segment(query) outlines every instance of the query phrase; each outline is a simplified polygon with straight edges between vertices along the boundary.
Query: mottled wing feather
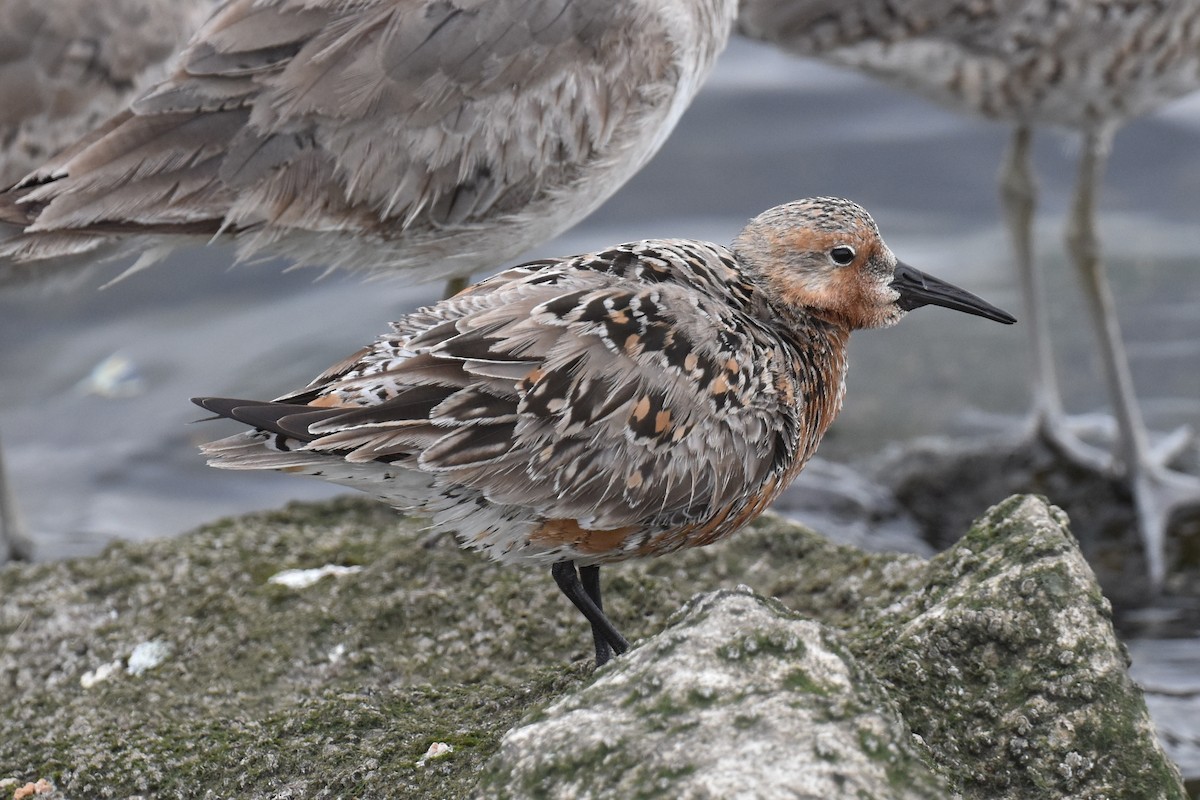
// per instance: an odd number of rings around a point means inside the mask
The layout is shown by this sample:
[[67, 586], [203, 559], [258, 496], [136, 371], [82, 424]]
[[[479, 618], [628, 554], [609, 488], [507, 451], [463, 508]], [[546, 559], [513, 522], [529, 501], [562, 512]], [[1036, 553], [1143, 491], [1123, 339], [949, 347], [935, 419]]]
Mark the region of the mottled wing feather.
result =
[[[588, 528], [612, 528], [655, 520], [685, 524], [729, 503], [796, 454], [794, 411], [781, 407], [775, 372], [788, 368], [777, 343], [748, 316], [704, 293], [704, 282], [732, 277], [728, 251], [669, 242], [644, 242], [546, 267], [510, 271], [470, 292], [413, 315], [351, 365], [343, 364], [303, 392], [280, 399], [286, 405], [300, 398], [324, 408], [308, 427], [308, 450], [328, 453], [355, 463], [382, 461], [437, 475], [440, 484], [470, 487], [494, 504], [526, 507], [540, 517], [571, 519]], [[683, 276], [678, 265], [704, 257]], [[713, 294], [729, 287], [712, 285]]]

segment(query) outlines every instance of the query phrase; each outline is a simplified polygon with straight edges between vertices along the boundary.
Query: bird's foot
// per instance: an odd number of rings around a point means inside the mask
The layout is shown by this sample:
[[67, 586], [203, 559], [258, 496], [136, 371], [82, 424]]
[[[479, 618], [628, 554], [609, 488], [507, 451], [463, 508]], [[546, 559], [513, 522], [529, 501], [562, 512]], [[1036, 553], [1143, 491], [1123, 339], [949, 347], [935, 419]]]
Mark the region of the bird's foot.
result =
[[1140, 464], [1133, 476], [1132, 485], [1137, 510], [1139, 533], [1144, 547], [1151, 592], [1157, 594], [1163, 590], [1167, 573], [1166, 538], [1172, 518], [1178, 511], [1200, 508], [1200, 477], [1171, 470], [1158, 463]]
[[1061, 414], [1035, 413], [1029, 425], [1030, 438], [1045, 444], [1069, 461], [1081, 467], [1103, 475], [1112, 475], [1117, 471], [1111, 450], [1090, 444], [1081, 437], [1086, 436], [1111, 440], [1116, 430], [1113, 419], [1105, 415], [1093, 414], [1070, 417]]
[[1148, 435], [1152, 442], [1132, 469], [1126, 469], [1112, 453], [1083, 440], [1084, 435], [1092, 441], [1115, 444], [1119, 433], [1113, 417], [1095, 414], [1069, 418], [1063, 415], [1041, 414], [1035, 417], [1031, 429], [1033, 438], [1046, 444], [1068, 461], [1082, 468], [1126, 482], [1133, 496], [1139, 536], [1142, 544], [1151, 596], [1156, 596], [1163, 590], [1167, 574], [1166, 542], [1173, 516], [1179, 512], [1200, 507], [1200, 477], [1173, 469], [1169, 466], [1194, 445], [1194, 433], [1186, 425], [1162, 436]]
[[1183, 425], [1178, 428], [1160, 437], [1151, 444], [1149, 456], [1151, 462], [1165, 468], [1185, 453], [1187, 449], [1195, 443], [1195, 431], [1188, 425]]
[[[1119, 434], [1115, 419], [1108, 415], [1097, 413], [1070, 416], [1044, 413], [1034, 415], [1030, 424], [1032, 437], [1048, 445], [1064, 457], [1081, 467], [1112, 476], [1118, 476], [1123, 472], [1112, 454], [1112, 449]], [[1153, 439], [1147, 455], [1146, 466], [1155, 469], [1166, 469], [1195, 443], [1195, 435], [1190, 426], [1184, 425], [1166, 434], [1159, 435], [1149, 434]], [[1105, 446], [1092, 445], [1088, 440], [1103, 442]]]

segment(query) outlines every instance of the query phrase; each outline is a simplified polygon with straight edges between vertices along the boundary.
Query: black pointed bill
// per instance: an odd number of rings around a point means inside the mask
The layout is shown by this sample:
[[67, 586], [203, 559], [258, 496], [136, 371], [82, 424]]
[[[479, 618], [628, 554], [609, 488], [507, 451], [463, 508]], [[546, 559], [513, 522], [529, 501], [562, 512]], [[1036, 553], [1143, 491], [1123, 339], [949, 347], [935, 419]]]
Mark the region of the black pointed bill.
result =
[[1007, 312], [958, 287], [922, 272], [902, 262], [897, 262], [891, 287], [901, 293], [897, 305], [906, 312], [927, 305], [937, 305], [975, 315], [1005, 324], [1015, 323], [1017, 319]]

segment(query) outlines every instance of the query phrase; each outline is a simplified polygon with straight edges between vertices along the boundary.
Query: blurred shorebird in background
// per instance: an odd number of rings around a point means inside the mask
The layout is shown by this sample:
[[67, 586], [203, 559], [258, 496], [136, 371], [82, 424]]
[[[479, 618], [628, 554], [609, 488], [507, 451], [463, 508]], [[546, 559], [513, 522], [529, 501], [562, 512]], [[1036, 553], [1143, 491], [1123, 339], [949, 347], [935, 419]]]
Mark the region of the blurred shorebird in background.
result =
[[394, 331], [324, 372], [306, 388], [270, 402], [198, 397], [196, 404], [254, 429], [203, 446], [211, 465], [229, 469], [270, 469], [311, 475], [368, 492], [399, 509], [431, 515], [433, 528], [499, 561], [550, 566], [559, 587], [592, 625], [597, 665], [629, 646], [602, 611], [599, 565], [717, 542], [758, 516], [803, 468], [843, 404], [847, 338], [853, 330], [893, 325], [911, 309], [932, 303], [1009, 324], [1014, 318], [977, 297], [897, 261], [864, 209], [844, 199], [815, 197], [770, 209], [749, 222], [730, 248], [688, 239], [644, 240], [566, 259], [548, 259], [513, 268], [393, 324]]
[[141, 252], [136, 269], [185, 241], [234, 241], [240, 258], [280, 254], [300, 264], [398, 274], [407, 283], [457, 279], [502, 262], [560, 233], [597, 207], [642, 167], [664, 142], [727, 41], [737, 9], [734, 0], [250, 0], [228, 0], [190, 41], [170, 76], [0, 197], [0, 283], [53, 270], [47, 259], [68, 254]]
[[107, 0], [98, 4], [73, 0], [5, 0], [0, 6], [0, 188], [7, 188], [123, 108], [133, 96], [165, 76], [170, 60], [211, 13], [217, 1], [183, 2], [176, 0]]
[[[1152, 590], [1161, 590], [1166, 574], [1165, 537], [1173, 510], [1200, 503], [1200, 480], [1165, 467], [1187, 437], [1176, 435], [1152, 449], [1136, 396], [1100, 254], [1095, 222], [1096, 199], [1114, 133], [1123, 122], [1200, 88], [1200, 4], [1192, 0], [860, 0], [743, 0], [738, 24], [742, 33], [801, 55], [860, 70], [893, 85], [912, 90], [950, 107], [1014, 124], [1014, 133], [1000, 172], [1001, 198], [1018, 268], [1033, 357], [1033, 432], [1081, 464], [1124, 476], [1134, 495]], [[1055, 373], [1042, 280], [1032, 253], [1032, 225], [1036, 194], [1029, 149], [1033, 126], [1060, 126], [1080, 132], [1084, 143], [1066, 237], [1067, 249], [1082, 282], [1103, 363], [1106, 385], [1118, 430], [1114, 457], [1083, 444], [1066, 426]]]
[[[11, 186], [47, 159], [107, 119], [140, 91], [164, 76], [169, 61], [208, 16], [216, 2], [182, 2], [178, 0], [105, 0], [99, 3], [76, 0], [6, 0], [0, 4], [0, 189]], [[31, 545], [22, 528], [0, 454], [0, 562], [31, 556]]]
[[279, 254], [301, 264], [394, 274], [407, 284], [450, 280], [448, 294], [462, 287], [468, 274], [503, 262], [561, 233], [597, 207], [639, 170], [662, 145], [726, 44], [737, 11], [733, 0], [271, 0], [226, 0], [189, 42], [168, 76], [0, 196], [0, 286], [76, 274], [83, 265], [126, 254], [139, 254], [128, 275], [187, 242], [232, 241], [240, 259]]

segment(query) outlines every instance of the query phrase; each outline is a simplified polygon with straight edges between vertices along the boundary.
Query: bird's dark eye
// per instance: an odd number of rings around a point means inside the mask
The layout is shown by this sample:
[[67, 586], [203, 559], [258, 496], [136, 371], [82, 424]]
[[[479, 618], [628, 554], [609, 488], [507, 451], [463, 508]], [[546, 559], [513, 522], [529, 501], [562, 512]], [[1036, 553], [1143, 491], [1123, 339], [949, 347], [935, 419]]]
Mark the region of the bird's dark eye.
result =
[[855, 258], [855, 251], [852, 247], [844, 245], [840, 245], [831, 249], [829, 253], [830, 257], [835, 264], [842, 266], [850, 264]]

